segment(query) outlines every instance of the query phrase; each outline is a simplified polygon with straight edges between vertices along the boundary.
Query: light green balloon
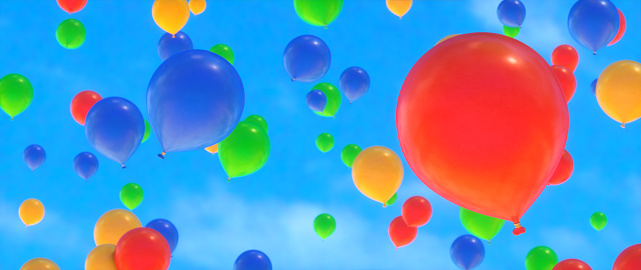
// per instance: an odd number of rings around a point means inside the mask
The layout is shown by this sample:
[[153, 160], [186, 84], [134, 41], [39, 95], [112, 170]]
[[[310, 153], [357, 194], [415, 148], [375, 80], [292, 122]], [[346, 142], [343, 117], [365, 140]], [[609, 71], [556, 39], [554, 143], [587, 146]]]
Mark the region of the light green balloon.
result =
[[143, 143], [149, 139], [151, 131], [151, 127], [148, 121], [146, 120], [144, 120], [145, 125], [145, 129], [143, 137], [142, 142]]
[[128, 183], [121, 189], [120, 194], [120, 200], [130, 211], [134, 209], [140, 205], [143, 200], [144, 196], [143, 190], [138, 184], [132, 183]]
[[83, 24], [79, 21], [75, 19], [68, 19], [60, 23], [56, 31], [56, 37], [59, 44], [65, 48], [70, 49], [75, 49], [81, 46], [84, 42], [86, 38], [86, 30]]
[[387, 201], [386, 201], [384, 205], [386, 206], [390, 206], [395, 203], [395, 202], [397, 199], [397, 193], [393, 193], [395, 194]]
[[304, 21], [309, 24], [316, 26], [322, 26], [327, 27], [327, 25], [334, 21], [340, 13], [343, 5], [343, 0], [294, 0], [294, 7], [299, 17]]
[[558, 262], [558, 258], [555, 252], [551, 248], [544, 246], [538, 246], [529, 251], [527, 255], [525, 260], [526, 270], [552, 270]]
[[267, 131], [268, 133], [268, 126], [267, 122], [262, 116], [258, 115], [250, 115], [244, 120], [246, 121], [254, 124], [264, 129], [266, 133]]
[[235, 57], [233, 51], [228, 45], [222, 44], [217, 44], [210, 48], [210, 51], [219, 55], [225, 59], [230, 63], [233, 65], [234, 63]]
[[332, 135], [328, 133], [322, 133], [317, 137], [316, 141], [316, 145], [317, 147], [321, 152], [325, 153], [331, 150], [334, 146], [334, 139]]
[[33, 99], [33, 87], [29, 80], [22, 75], [16, 74], [8, 74], [0, 79], [0, 108], [11, 117], [11, 120], [26, 109], [31, 103]]
[[326, 104], [324, 110], [321, 112], [315, 112], [316, 114], [327, 117], [332, 117], [336, 114], [340, 107], [342, 99], [340, 92], [337, 87], [329, 83], [320, 83], [316, 85], [310, 90], [317, 90], [321, 91], [325, 94], [326, 98]]
[[514, 38], [518, 35], [520, 31], [520, 27], [515, 27], [503, 26], [503, 33], [507, 36]]
[[257, 171], [262, 168], [268, 159], [270, 152], [270, 141], [266, 131], [261, 127], [253, 123], [246, 121], [240, 121], [232, 133], [218, 144], [218, 148], [219, 158], [224, 169], [230, 179], [233, 178], [249, 175]]
[[590, 223], [595, 230], [599, 231], [603, 229], [607, 224], [607, 218], [605, 214], [601, 212], [596, 212], [594, 213], [593, 213], [590, 219]]
[[354, 144], [347, 144], [342, 150], [341, 154], [341, 158], [343, 162], [347, 167], [351, 168], [356, 157], [362, 150], [358, 145]]
[[318, 236], [319, 236], [323, 239], [325, 239], [331, 235], [335, 231], [336, 227], [336, 222], [334, 218], [329, 214], [324, 213], [317, 216], [314, 221], [314, 229]]
[[485, 240], [489, 241], [498, 234], [498, 232], [504, 227], [505, 220], [500, 219], [488, 216], [471, 211], [461, 207], [459, 213], [461, 222], [463, 226], [468, 232], [477, 237]]

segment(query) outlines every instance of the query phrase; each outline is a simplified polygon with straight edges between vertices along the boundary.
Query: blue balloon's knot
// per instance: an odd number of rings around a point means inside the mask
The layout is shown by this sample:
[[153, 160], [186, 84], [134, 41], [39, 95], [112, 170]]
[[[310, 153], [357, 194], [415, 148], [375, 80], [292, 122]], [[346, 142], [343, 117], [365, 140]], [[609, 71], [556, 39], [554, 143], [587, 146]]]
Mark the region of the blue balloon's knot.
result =
[[123, 163], [122, 165], [122, 169], [125, 169], [126, 167]]
[[164, 151], [160, 154], [158, 154], [158, 157], [164, 160], [165, 152]]

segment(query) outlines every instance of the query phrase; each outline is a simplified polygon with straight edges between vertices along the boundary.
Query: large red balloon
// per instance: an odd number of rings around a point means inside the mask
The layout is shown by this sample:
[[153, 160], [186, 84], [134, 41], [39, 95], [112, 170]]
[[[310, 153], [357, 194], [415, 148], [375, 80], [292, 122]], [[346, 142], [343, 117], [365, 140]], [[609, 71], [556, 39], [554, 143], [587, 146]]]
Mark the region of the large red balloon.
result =
[[566, 101], [569, 102], [573, 96], [575, 92], [576, 88], [576, 80], [574, 74], [567, 67], [559, 65], [553, 65], [552, 68], [558, 80], [562, 87]]
[[94, 104], [103, 98], [97, 93], [93, 91], [87, 91], [83, 91], [77, 94], [72, 100], [70, 108], [72, 116], [76, 122], [84, 126], [87, 114], [90, 109]]
[[612, 270], [636, 270], [641, 269], [641, 244], [636, 244], [629, 247], [622, 251], [616, 259]]
[[553, 174], [550, 179], [549, 184], [552, 185], [559, 185], [567, 181], [571, 176], [573, 172], [574, 167], [574, 163], [571, 154], [565, 150]]
[[577, 53], [576, 49], [569, 45], [561, 45], [553, 50], [551, 58], [552, 62], [552, 65], [558, 65], [565, 66], [573, 72], [575, 71], [578, 64], [579, 58], [578, 51]]
[[397, 131], [404, 155], [414, 173], [433, 191], [460, 206], [478, 213], [514, 222], [516, 229], [512, 233], [519, 234], [526, 230], [519, 225], [519, 219], [537, 198], [547, 184], [562, 155], [568, 132], [568, 108], [560, 85], [551, 68], [542, 57], [529, 47], [515, 39], [502, 35], [490, 33], [472, 33], [453, 37], [435, 46], [419, 59], [408, 75], [402, 87], [397, 106]]
[[77, 12], [81, 10], [86, 6], [87, 0], [57, 0], [58, 5], [65, 11], [69, 13], [73, 13]]
[[123, 235], [117, 243], [114, 255], [114, 260], [118, 270], [165, 270], [169, 267], [171, 255], [171, 251], [167, 240], [157, 231], [146, 227], [142, 227], [131, 230]]
[[592, 270], [592, 268], [586, 263], [580, 260], [576, 259], [567, 259], [558, 263], [554, 266], [552, 270]]
[[388, 231], [391, 240], [397, 249], [399, 247], [405, 246], [413, 242], [417, 235], [417, 227], [411, 227], [406, 224], [402, 216], [399, 216], [392, 220], [389, 226]]
[[625, 32], [626, 28], [626, 21], [624, 16], [620, 9], [618, 9], [618, 13], [620, 18], [620, 23], [618, 31], [616, 35], [612, 41], [606, 46], [608, 46], [612, 45], [616, 43], [621, 39]]
[[413, 196], [405, 201], [402, 207], [402, 216], [406, 224], [411, 227], [417, 227], [425, 225], [430, 219], [432, 214], [432, 209], [431, 205], [428, 200], [420, 196]]

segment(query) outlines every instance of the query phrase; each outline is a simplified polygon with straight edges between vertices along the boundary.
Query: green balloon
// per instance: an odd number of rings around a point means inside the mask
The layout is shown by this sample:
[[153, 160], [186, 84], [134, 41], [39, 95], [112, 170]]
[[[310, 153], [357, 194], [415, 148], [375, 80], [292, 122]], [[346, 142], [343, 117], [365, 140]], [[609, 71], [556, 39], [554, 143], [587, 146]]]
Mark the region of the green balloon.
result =
[[356, 157], [362, 150], [358, 145], [354, 144], [347, 144], [343, 149], [341, 153], [341, 158], [343, 162], [347, 167], [351, 168], [354, 161]]
[[316, 114], [327, 117], [333, 117], [339, 109], [342, 101], [341, 95], [337, 87], [329, 83], [319, 83], [312, 88], [312, 90], [317, 90], [321, 91], [325, 94], [327, 101], [324, 110], [321, 112], [315, 112]]
[[138, 184], [132, 183], [128, 183], [121, 189], [120, 194], [120, 200], [130, 211], [134, 209], [140, 205], [143, 200], [144, 196], [143, 190]]
[[258, 115], [249, 115], [244, 121], [252, 123], [264, 129], [266, 133], [267, 131], [268, 133], [268, 126], [267, 122], [262, 116]]
[[390, 206], [395, 203], [395, 202], [397, 199], [397, 193], [393, 193], [395, 194], [387, 201], [386, 201], [384, 205], [386, 206]]
[[503, 33], [507, 36], [514, 38], [518, 35], [520, 31], [520, 27], [515, 27], [503, 26]]
[[324, 213], [317, 216], [314, 221], [314, 229], [318, 236], [319, 236], [323, 239], [325, 239], [331, 235], [335, 231], [336, 227], [336, 222], [334, 218], [329, 214]]
[[33, 99], [33, 86], [27, 78], [18, 74], [8, 74], [0, 79], [0, 108], [11, 117], [11, 120], [26, 109], [31, 103]]
[[323, 26], [325, 27], [337, 18], [338, 14], [339, 15], [343, 5], [343, 0], [294, 0], [294, 7], [299, 17], [304, 21], [309, 24], [316, 26]]
[[463, 226], [468, 232], [477, 237], [483, 239], [490, 241], [494, 237], [498, 234], [498, 233], [503, 227], [505, 220], [500, 219], [488, 216], [471, 211], [461, 207], [459, 213], [461, 222]]
[[233, 65], [235, 59], [233, 51], [228, 45], [222, 44], [218, 44], [209, 49], [211, 50], [210, 51], [217, 54], [225, 59], [230, 63]]
[[266, 131], [259, 126], [251, 122], [241, 120], [238, 124], [229, 136], [228, 136], [218, 144], [218, 148], [219, 158], [224, 169], [230, 179], [233, 178], [249, 175], [257, 171], [264, 166], [268, 159], [270, 152], [270, 141]]
[[526, 270], [552, 270], [558, 262], [558, 258], [556, 254], [553, 250], [548, 247], [542, 246], [538, 246], [529, 251], [527, 255], [525, 260]]
[[605, 214], [601, 212], [596, 212], [594, 213], [593, 213], [590, 219], [590, 223], [595, 230], [599, 231], [603, 229], [607, 224], [607, 218]]
[[143, 137], [142, 142], [143, 143], [148, 140], [149, 137], [151, 132], [151, 127], [148, 121], [146, 120], [144, 120], [145, 125], [145, 129]]
[[75, 19], [68, 19], [59, 24], [56, 33], [56, 37], [59, 44], [65, 48], [70, 49], [75, 49], [81, 46], [84, 42], [86, 38], [86, 30], [83, 24], [79, 21]]
[[334, 144], [334, 139], [332, 135], [328, 133], [322, 133], [317, 137], [316, 141], [316, 145], [319, 150], [324, 153], [328, 152], [329, 151], [333, 148]]

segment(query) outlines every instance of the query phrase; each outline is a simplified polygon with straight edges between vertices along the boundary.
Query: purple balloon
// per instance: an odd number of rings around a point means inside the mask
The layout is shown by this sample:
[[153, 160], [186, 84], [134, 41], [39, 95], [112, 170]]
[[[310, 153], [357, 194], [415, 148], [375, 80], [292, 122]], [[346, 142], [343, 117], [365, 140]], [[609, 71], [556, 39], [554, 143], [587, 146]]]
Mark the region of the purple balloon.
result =
[[368, 91], [370, 84], [370, 78], [367, 72], [363, 69], [359, 67], [349, 67], [341, 74], [339, 82], [339, 86], [351, 103], [362, 96]]
[[466, 270], [474, 268], [480, 264], [483, 261], [485, 253], [483, 244], [480, 239], [474, 236], [470, 235], [464, 235], [457, 238], [453, 243], [451, 247], [450, 253], [452, 261], [460, 268]]
[[46, 158], [46, 154], [44, 148], [39, 145], [34, 144], [29, 146], [24, 150], [23, 154], [23, 158], [25, 162], [32, 171], [36, 169], [43, 164]]
[[293, 39], [286, 47], [283, 56], [284, 67], [287, 73], [293, 81], [306, 82], [313, 82], [322, 78], [328, 72], [331, 62], [331, 56], [330, 51], [326, 43], [321, 39], [312, 35], [302, 35]]
[[265, 253], [257, 250], [249, 250], [242, 253], [237, 259], [234, 264], [233, 270], [272, 270], [272, 266], [270, 260]]
[[164, 34], [159, 41], [157, 47], [158, 53], [162, 61], [164, 61], [171, 56], [179, 52], [193, 49], [193, 45], [191, 40], [188, 35], [183, 32], [179, 31], [172, 39], [172, 34], [166, 33]]
[[568, 27], [571, 35], [578, 43], [591, 50], [596, 54], [596, 51], [605, 46], [616, 36], [619, 28], [620, 20], [618, 10], [614, 4], [608, 0], [578, 0], [572, 7], [569, 13], [568, 20]]
[[95, 174], [99, 166], [97, 157], [93, 154], [89, 152], [82, 152], [77, 155], [74, 159], [73, 164], [74, 171], [82, 178], [86, 181], [90, 177]]
[[317, 90], [313, 90], [308, 93], [306, 97], [306, 101], [307, 105], [312, 111], [321, 112], [323, 111], [326, 105], [327, 99], [323, 91]]

